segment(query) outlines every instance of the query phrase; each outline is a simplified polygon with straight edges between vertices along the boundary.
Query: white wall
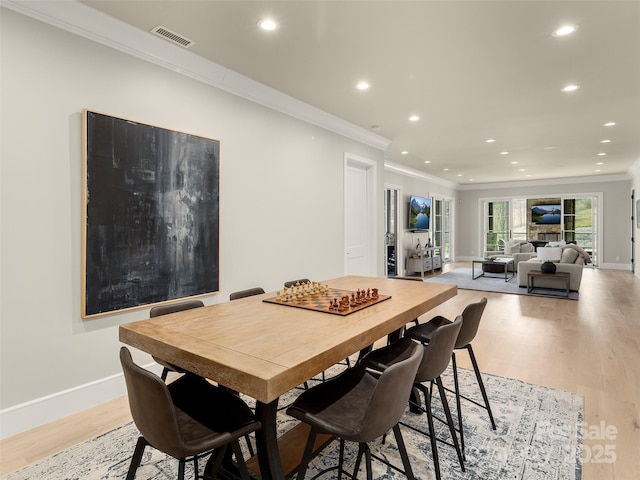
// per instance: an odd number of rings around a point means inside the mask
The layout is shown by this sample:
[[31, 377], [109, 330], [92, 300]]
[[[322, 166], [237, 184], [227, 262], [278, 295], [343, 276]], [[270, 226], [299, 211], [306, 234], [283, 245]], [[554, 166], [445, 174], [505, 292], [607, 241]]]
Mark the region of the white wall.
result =
[[[0, 407], [5, 415], [46, 397], [118, 374], [118, 324], [148, 317], [147, 309], [90, 320], [80, 319], [81, 199], [81, 112], [83, 108], [221, 140], [220, 293], [204, 299], [207, 304], [227, 300], [229, 292], [257, 285], [273, 291], [287, 279], [301, 277], [325, 279], [343, 275], [343, 172], [345, 151], [376, 161], [382, 170], [382, 151], [311, 125], [3, 8], [1, 18], [1, 135], [1, 202], [2, 216], [0, 313], [1, 317], [1, 380]], [[136, 360], [144, 362], [148, 357], [138, 354]]]

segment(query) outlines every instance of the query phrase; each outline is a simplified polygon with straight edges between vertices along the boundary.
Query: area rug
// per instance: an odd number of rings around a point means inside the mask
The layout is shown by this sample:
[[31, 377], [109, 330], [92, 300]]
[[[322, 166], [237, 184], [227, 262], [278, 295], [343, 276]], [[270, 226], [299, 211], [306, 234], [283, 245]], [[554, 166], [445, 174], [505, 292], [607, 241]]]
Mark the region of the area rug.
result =
[[[526, 287], [519, 287], [518, 282], [517, 275], [505, 283], [503, 274], [488, 274], [472, 280], [472, 268], [458, 268], [456, 269], [424, 280], [427, 282], [453, 284], [457, 285], [459, 289], [484, 291], [500, 293], [549, 297], [567, 299], [564, 295], [564, 290], [537, 288], [529, 295]], [[578, 300], [579, 296], [578, 292], [569, 292], [569, 299]], [[475, 275], [479, 275], [479, 268], [474, 268]]]
[[[462, 472], [453, 447], [438, 442], [442, 480], [542, 480], [581, 480], [583, 401], [581, 396], [498, 376], [484, 375], [486, 387], [498, 430], [492, 430], [485, 410], [465, 400], [462, 405], [466, 448], [466, 473]], [[130, 423], [121, 427], [5, 476], [1, 480], [97, 480], [125, 478], [138, 433], [134, 425]], [[420, 480], [431, 480], [435, 478], [429, 438], [402, 426], [403, 435], [415, 476]], [[136, 480], [176, 480], [178, 462], [148, 447], [136, 476]], [[305, 478], [311, 479], [326, 468], [337, 465], [338, 442], [332, 442], [312, 462]], [[378, 440], [371, 443], [372, 452], [398, 466], [402, 465], [393, 435], [388, 435], [385, 444]], [[481, 398], [473, 372], [459, 368], [462, 393], [470, 397]], [[406, 479], [404, 475], [374, 460], [374, 478], [387, 480]], [[426, 428], [426, 416], [410, 413], [406, 410], [403, 422]], [[295, 425], [295, 421], [280, 411], [279, 416], [279, 430], [283, 432]], [[355, 445], [347, 443], [347, 467], [352, 470], [357, 450]], [[436, 421], [437, 436], [445, 441], [449, 436], [447, 426]], [[438, 398], [435, 394], [433, 404], [435, 415], [444, 418]], [[330, 470], [316, 478], [329, 479], [336, 478], [336, 470]], [[443, 377], [445, 384], [451, 385], [452, 379], [450, 369]], [[300, 391], [292, 391], [282, 401], [290, 402]], [[193, 470], [187, 470], [185, 478], [193, 478]], [[455, 414], [455, 402], [452, 397], [449, 402]], [[365, 478], [362, 466], [359, 477]]]

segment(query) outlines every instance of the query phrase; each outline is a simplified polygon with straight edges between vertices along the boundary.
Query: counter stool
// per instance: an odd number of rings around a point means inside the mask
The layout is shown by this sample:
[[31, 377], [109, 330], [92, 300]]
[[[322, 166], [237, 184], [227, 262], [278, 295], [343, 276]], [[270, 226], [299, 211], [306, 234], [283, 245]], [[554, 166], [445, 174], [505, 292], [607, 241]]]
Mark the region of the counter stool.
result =
[[[414, 379], [414, 388], [423, 393], [425, 400], [425, 409], [419, 405], [419, 395], [414, 396], [413, 406], [418, 408], [427, 414], [428, 433], [403, 423], [401, 424], [418, 432], [429, 436], [431, 445], [436, 479], [441, 480], [437, 443], [433, 421], [431, 401], [434, 383], [437, 387], [452, 440], [452, 445], [455, 449], [463, 472], [465, 471], [463, 458], [443, 385], [440, 377], [447, 367], [452, 354], [456, 339], [462, 325], [462, 317], [458, 316], [456, 320], [435, 330], [430, 343], [423, 346], [424, 352], [421, 362]], [[360, 361], [359, 365], [383, 372], [390, 368], [403, 358], [407, 346], [416, 342], [406, 337], [404, 337], [394, 343], [371, 352]], [[424, 384], [429, 381], [429, 388]]]
[[409, 341], [402, 353], [402, 359], [379, 375], [371, 373], [361, 364], [302, 393], [287, 410], [287, 414], [307, 424], [311, 427], [301, 463], [298, 469], [296, 480], [303, 480], [313, 453], [313, 447], [317, 434], [330, 434], [340, 438], [340, 447], [337, 479], [342, 478], [345, 441], [357, 442], [359, 446], [354, 472], [350, 477], [356, 479], [363, 454], [368, 479], [372, 478], [371, 457], [388, 464], [386, 461], [372, 454], [367, 443], [385, 434], [390, 428], [394, 432], [406, 476], [410, 480], [415, 480], [398, 423], [404, 412], [424, 350], [417, 342]]
[[[462, 325], [452, 353], [452, 363], [454, 378], [454, 391], [456, 398], [456, 403], [459, 429], [463, 454], [464, 454], [464, 437], [462, 424], [461, 403], [459, 399], [463, 398], [487, 410], [493, 431], [496, 430], [496, 426], [480, 371], [471, 344], [477, 333], [480, 321], [487, 302], [487, 298], [482, 298], [479, 302], [470, 304], [462, 311]], [[455, 350], [466, 349], [469, 354], [484, 402], [483, 404], [460, 394]], [[450, 324], [451, 321], [441, 316], [436, 316], [430, 321], [407, 330], [405, 336], [425, 344], [430, 342], [434, 332], [444, 325]]]

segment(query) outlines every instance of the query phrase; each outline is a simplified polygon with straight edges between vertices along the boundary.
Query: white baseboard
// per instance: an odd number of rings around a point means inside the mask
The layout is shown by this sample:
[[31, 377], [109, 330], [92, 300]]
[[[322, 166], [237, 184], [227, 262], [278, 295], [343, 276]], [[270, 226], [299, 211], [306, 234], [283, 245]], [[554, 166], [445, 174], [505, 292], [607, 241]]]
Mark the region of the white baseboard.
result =
[[[120, 397], [126, 394], [126, 390], [123, 373], [111, 376], [11, 407], [0, 411], [0, 439], [4, 439], [76, 413]], [[159, 374], [162, 369], [155, 362], [145, 367]]]
[[631, 271], [631, 264], [611, 263], [603, 263], [603, 264], [599, 266], [599, 268], [616, 270], [620, 270]]

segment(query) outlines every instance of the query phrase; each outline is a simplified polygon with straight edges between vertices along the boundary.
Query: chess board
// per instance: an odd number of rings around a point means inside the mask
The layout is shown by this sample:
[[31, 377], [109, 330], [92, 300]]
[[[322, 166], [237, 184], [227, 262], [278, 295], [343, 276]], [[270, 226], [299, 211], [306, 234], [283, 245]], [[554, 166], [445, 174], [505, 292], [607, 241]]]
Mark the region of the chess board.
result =
[[351, 305], [342, 311], [331, 307], [332, 302], [337, 299], [338, 301], [343, 297], [348, 295], [350, 297], [355, 292], [344, 290], [329, 288], [325, 294], [318, 294], [308, 295], [302, 298], [288, 301], [281, 300], [275, 297], [264, 299], [263, 302], [316, 311], [345, 316], [392, 298], [388, 295], [380, 295], [376, 298], [359, 304]]

